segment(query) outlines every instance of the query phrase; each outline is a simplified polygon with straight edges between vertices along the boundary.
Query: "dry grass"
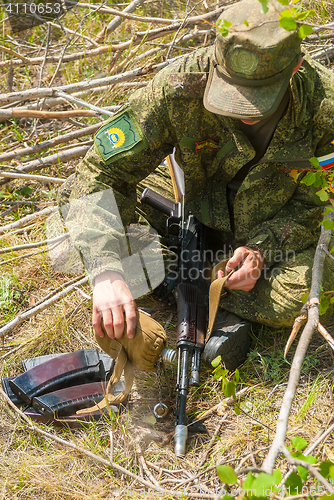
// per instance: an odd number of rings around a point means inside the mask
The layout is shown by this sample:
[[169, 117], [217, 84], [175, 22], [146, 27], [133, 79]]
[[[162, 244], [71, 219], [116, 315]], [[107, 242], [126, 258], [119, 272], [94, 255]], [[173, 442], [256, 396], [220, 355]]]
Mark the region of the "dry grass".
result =
[[[138, 373], [128, 406], [117, 418], [111, 417], [81, 429], [47, 428], [51, 433], [107, 459], [110, 455], [110, 430], [113, 436], [113, 461], [149, 481], [149, 476], [143, 467], [141, 456], [145, 458], [149, 473], [169, 491], [178, 485], [185, 489], [185, 498], [191, 498], [195, 491], [217, 490], [220, 484], [215, 469], [217, 462], [244, 467], [260, 466], [273, 436], [293, 353], [293, 347], [286, 362], [282, 355], [288, 332], [254, 328], [251, 353], [240, 371], [242, 386], [256, 386], [240, 404], [242, 412], [239, 416], [228, 406], [219, 414], [215, 413], [205, 421], [207, 433], [192, 435], [188, 440], [188, 451], [185, 459], [176, 459], [173, 450], [174, 417], [172, 411], [164, 421], [153, 423], [153, 409], [159, 398], [156, 373]], [[27, 499], [32, 500], [62, 500], [132, 498], [173, 498], [172, 494], [150, 493], [137, 481], [100, 463], [81, 452], [66, 447], [33, 431], [1, 398], [0, 403], [0, 500]], [[11, 331], [0, 347], [0, 377], [13, 376], [22, 372], [21, 359], [56, 352], [66, 352], [95, 346], [90, 320], [92, 304], [77, 289], [65, 298]], [[300, 436], [311, 442], [332, 414], [333, 353], [321, 338], [315, 338], [309, 349], [300, 383], [290, 417], [288, 437]], [[54, 270], [47, 252], [2, 263], [29, 251], [0, 256], [0, 278], [8, 277], [10, 300], [0, 309], [0, 323], [5, 322], [73, 277]], [[39, 121], [34, 134], [34, 120], [23, 119], [2, 123], [0, 150], [23, 146], [24, 141], [38, 142], [57, 135], [59, 129], [79, 127], [68, 122]], [[38, 209], [55, 199], [56, 189], [51, 184], [23, 181], [14, 181], [0, 188], [4, 199], [34, 200]], [[224, 399], [219, 382], [214, 380], [209, 370], [202, 369], [200, 388], [191, 391], [188, 402], [188, 412], [194, 418]], [[112, 56], [108, 54], [95, 59], [64, 64], [55, 81], [57, 85], [108, 74]], [[10, 233], [0, 237], [0, 248], [41, 240], [45, 237], [43, 220], [21, 234]], [[171, 17], [184, 9], [184, 5], [176, 1], [149, 2], [138, 10], [139, 14]], [[22, 52], [35, 57], [40, 44], [45, 44], [47, 29], [44, 25], [12, 39], [32, 48], [22, 48]], [[22, 90], [38, 85], [40, 67], [14, 68], [13, 90]], [[94, 104], [116, 104], [125, 100], [128, 91], [116, 86], [84, 99]], [[125, 21], [108, 40], [121, 41], [140, 31], [147, 29], [147, 24]], [[86, 35], [94, 38], [107, 18], [101, 14], [87, 17], [84, 26]], [[74, 171], [76, 161], [43, 170], [46, 175], [66, 177]], [[332, 435], [317, 450], [318, 458], [334, 460]], [[66, 28], [75, 29], [83, 15], [83, 11], [73, 11], [66, 15]], [[2, 225], [20, 218], [32, 209], [26, 206], [0, 219]], [[167, 328], [170, 346], [175, 346], [176, 312]], [[64, 37], [58, 28], [51, 28], [53, 48], [64, 43]], [[0, 92], [8, 92], [8, 69], [0, 71]], [[43, 78], [44, 87], [51, 80], [55, 67], [47, 64]], [[164, 325], [171, 313], [163, 310], [153, 314]], [[163, 400], [173, 409], [175, 402], [163, 385]], [[175, 367], [167, 367], [172, 387], [175, 383]], [[26, 186], [33, 187], [33, 193], [25, 197], [19, 191]], [[96, 117], [75, 120], [86, 125], [97, 122]], [[329, 4], [323, 3], [323, 9], [317, 16], [329, 16]], [[153, 298], [147, 298], [138, 305], [157, 306]], [[222, 419], [226, 417], [210, 449], [209, 444]], [[4, 44], [13, 48], [3, 23]], [[153, 47], [146, 45], [139, 49], [138, 55]], [[80, 40], [68, 52], [80, 50]], [[119, 62], [129, 57], [129, 50], [120, 56]], [[163, 60], [159, 52], [150, 62]], [[277, 464], [286, 472], [287, 465], [282, 461]], [[91, 294], [87, 284], [80, 289]], [[171, 34], [164, 42], [172, 40]], [[198, 14], [204, 7], [198, 6]], [[8, 57], [2, 53], [3, 60]]]

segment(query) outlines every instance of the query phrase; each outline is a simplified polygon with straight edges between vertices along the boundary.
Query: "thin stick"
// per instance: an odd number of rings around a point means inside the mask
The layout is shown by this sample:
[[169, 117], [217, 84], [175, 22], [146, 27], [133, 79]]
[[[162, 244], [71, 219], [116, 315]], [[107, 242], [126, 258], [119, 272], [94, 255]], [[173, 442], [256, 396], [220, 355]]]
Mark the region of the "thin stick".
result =
[[284, 455], [288, 461], [291, 465], [298, 465], [303, 467], [307, 469], [319, 482], [323, 484], [328, 491], [332, 494], [334, 494], [334, 489], [332, 485], [321, 475], [319, 471], [310, 464], [308, 462], [294, 458], [291, 455], [287, 449], [284, 445], [282, 445], [280, 450]]
[[52, 205], [38, 212], [33, 213], [26, 216], [12, 223], [8, 224], [4, 226], [0, 226], [0, 234], [2, 234], [11, 229], [15, 229], [23, 227], [26, 223], [49, 214], [56, 210], [56, 206]]
[[307, 348], [314, 332], [318, 328], [319, 318], [320, 290], [325, 258], [326, 256], [323, 248], [328, 246], [331, 236], [331, 230], [325, 230], [322, 224], [320, 238], [316, 249], [312, 271], [312, 282], [308, 302], [308, 320], [301, 335], [293, 360], [290, 371], [287, 388], [284, 395], [279, 416], [278, 418], [275, 436], [268, 453], [263, 463], [263, 469], [270, 474], [272, 473], [278, 454], [284, 447], [288, 424], [288, 420], [290, 413], [292, 404], [300, 376], [300, 370], [306, 354]]
[[[95, 39], [97, 43], [101, 43], [105, 36], [108, 35], [116, 29], [121, 23], [124, 18], [123, 19], [119, 16], [117, 16], [110, 22], [106, 28], [105, 28], [97, 35], [96, 39]], [[134, 0], [125, 8], [123, 12], [128, 12], [130, 13], [135, 11], [138, 6], [142, 4], [145, 0]]]
[[318, 330], [321, 335], [326, 339], [332, 349], [334, 349], [334, 340], [333, 338], [322, 324], [319, 321], [318, 326]]
[[13, 172], [1, 172], [0, 170], [0, 177], [15, 178], [21, 178], [29, 180], [41, 181], [45, 181], [50, 182], [61, 184], [65, 182], [67, 180], [62, 178], [57, 178], [46, 176], [27, 174], [21, 174]]
[[44, 240], [37, 242], [19, 245], [15, 246], [11, 246], [7, 248], [1, 248], [0, 250], [0, 254], [10, 253], [24, 249], [37, 248], [46, 245], [48, 245], [56, 243], [61, 242], [69, 238], [69, 233], [65, 233], [53, 238], [48, 240]]
[[[147, 37], [147, 41], [162, 37], [178, 30], [182, 24], [184, 28], [194, 26], [202, 22], [214, 20], [219, 17], [219, 16], [227, 4], [211, 12], [202, 15], [189, 18], [184, 22], [184, 20], [178, 21], [163, 28], [161, 28], [147, 32], [137, 34], [135, 40], [131, 40], [119, 44], [102, 46], [96, 49], [89, 51], [74, 53], [63, 57], [62, 62], [68, 62], [80, 59], [98, 56], [110, 52], [116, 52], [125, 50], [135, 43], [137, 44], [142, 42], [143, 38]], [[11, 59], [13, 66], [39, 65], [42, 62], [43, 58], [39, 57], [29, 59], [29, 62], [20, 60]], [[57, 63], [59, 60], [59, 56], [49, 56], [46, 60], [47, 63]], [[0, 62], [0, 67], [6, 67], [10, 66], [9, 60]]]
[[60, 97], [66, 100], [74, 103], [88, 108], [100, 114], [111, 116], [113, 115], [113, 113], [107, 110], [93, 105], [81, 99], [72, 96], [60, 91], [56, 91], [54, 96]]
[[[234, 397], [230, 397], [225, 399], [221, 402], [217, 404], [202, 414], [200, 414], [196, 421], [201, 421], [205, 420], [213, 414], [224, 408], [226, 405], [230, 405], [235, 403]], [[262, 385], [263, 385], [263, 383], [259, 383], [254, 386], [250, 387], [247, 387], [242, 389], [236, 393], [236, 397], [239, 398], [244, 396], [256, 388]]]
[[206, 462], [212, 447], [216, 442], [222, 427], [226, 420], [228, 416], [229, 415], [225, 414], [219, 423], [214, 431], [211, 439], [207, 446], [207, 447], [197, 468], [198, 469], [203, 466]]
[[6, 153], [0, 155], [0, 161], [8, 161], [12, 159], [18, 159], [24, 156], [36, 153], [45, 150], [52, 148], [60, 144], [64, 144], [73, 140], [80, 138], [84, 136], [90, 136], [96, 132], [101, 126], [101, 123], [97, 123], [99, 124], [94, 125], [62, 135], [50, 140], [45, 141], [33, 146], [20, 149], [16, 149], [10, 152]]
[[47, 38], [46, 43], [45, 54], [40, 70], [39, 82], [38, 87], [41, 87], [43, 74], [45, 66], [47, 56], [49, 48], [50, 36], [51, 31], [51, 27], [50, 23], [48, 23], [48, 27]]
[[[148, 73], [162, 69], [167, 66], [171, 62], [177, 58], [175, 58], [153, 66], [149, 68], [144, 67], [125, 72], [119, 75], [114, 75], [103, 78], [88, 80], [81, 82], [73, 83], [55, 88], [34, 88], [23, 91], [13, 92], [6, 94], [0, 94], [0, 104], [1, 106], [15, 102], [30, 100], [34, 100], [38, 98], [53, 97], [56, 91], [62, 91], [67, 93], [65, 94], [71, 94], [78, 91], [82, 91], [107, 85], [111, 85], [130, 80], [139, 76], [148, 74]], [[110, 46], [107, 46], [108, 50], [110, 50]]]
[[[91, 146], [89, 144], [84, 146], [78, 146], [70, 149], [66, 151], [35, 160], [19, 165], [16, 169], [18, 173], [25, 172], [29, 172], [43, 169], [47, 166], [57, 164], [68, 161], [74, 158], [77, 158], [85, 156]], [[3, 176], [2, 180], [0, 177], [0, 185], [5, 185], [8, 181]], [[1, 233], [1, 227], [0, 230]]]
[[[19, 109], [12, 108], [8, 109], [0, 109], [0, 118], [7, 117], [5, 118], [16, 117], [31, 117], [45, 119], [62, 119], [70, 117], [85, 116], [96, 116], [97, 112], [89, 110], [81, 110], [75, 109], [64, 111], [43, 111], [39, 110]], [[110, 112], [107, 111], [103, 111], [104, 114], [110, 115]]]
[[[130, 477], [147, 487], [152, 491], [152, 489], [161, 493], [164, 495], [176, 496], [184, 499], [184, 492], [176, 492], [167, 490], [159, 486], [153, 484], [129, 471], [117, 463], [111, 461], [103, 458], [82, 447], [77, 445], [71, 441], [65, 440], [55, 435], [40, 428], [36, 425], [32, 423], [30, 419], [18, 408], [14, 404], [0, 386], [0, 394], [4, 400], [8, 403], [14, 412], [20, 416], [27, 424], [28, 428], [50, 440], [77, 451], [81, 454], [86, 456], [107, 467], [110, 467], [125, 475]], [[211, 499], [215, 498], [215, 495], [209, 494], [191, 493], [191, 498], [206, 499], [204, 498]]]
[[30, 310], [20, 314], [8, 322], [0, 328], [0, 338], [2, 338], [10, 331], [28, 319], [38, 314], [47, 308], [51, 305], [65, 296], [73, 290], [77, 286], [84, 284], [88, 282], [88, 276], [79, 281], [74, 285], [67, 287], [60, 292], [55, 295], [50, 299], [43, 302], [37, 306], [32, 307]]

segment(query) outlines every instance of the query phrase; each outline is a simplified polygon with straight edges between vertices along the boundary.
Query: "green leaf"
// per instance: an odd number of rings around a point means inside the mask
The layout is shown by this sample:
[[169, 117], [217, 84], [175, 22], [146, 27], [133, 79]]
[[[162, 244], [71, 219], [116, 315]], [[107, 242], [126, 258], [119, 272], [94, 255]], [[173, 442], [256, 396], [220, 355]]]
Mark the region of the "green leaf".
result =
[[317, 463], [317, 459], [314, 457], [310, 455], [304, 456], [303, 454], [302, 459], [303, 460], [308, 463], [312, 465], [312, 464], [316, 464]]
[[275, 480], [275, 485], [279, 484], [281, 482], [282, 478], [282, 473], [280, 469], [275, 469], [273, 472], [273, 476]]
[[331, 219], [327, 219], [323, 222], [323, 226], [326, 230], [330, 230], [334, 229], [334, 221], [329, 220]]
[[211, 363], [211, 364], [213, 367], [217, 367], [220, 363], [221, 361], [221, 357], [220, 355], [216, 357]]
[[[283, 18], [292, 18], [293, 12], [292, 10], [288, 9], [283, 11], [280, 14], [280, 19]], [[294, 11], [296, 10], [295, 8]]]
[[300, 21], [304, 20], [311, 15], [312, 15], [316, 12], [313, 10], [307, 10], [295, 14], [294, 17], [294, 18], [296, 21]]
[[240, 378], [240, 374], [238, 369], [236, 369], [235, 372], [235, 382], [238, 383]]
[[244, 20], [244, 23], [248, 28], [249, 24], [247, 20]]
[[333, 481], [334, 479], [334, 466], [330, 466], [329, 469], [329, 476]]
[[234, 470], [231, 466], [225, 465], [218, 465], [217, 468], [217, 472], [220, 479], [223, 483], [230, 484], [236, 484], [237, 482], [237, 476]]
[[285, 484], [286, 488], [290, 488], [289, 491], [289, 496], [292, 495], [297, 495], [302, 492], [302, 481], [300, 477], [297, 473], [294, 472], [290, 474], [290, 475], [285, 482]]
[[270, 491], [273, 486], [275, 486], [276, 482], [275, 478], [271, 475], [264, 473], [260, 473], [255, 479], [252, 485], [251, 489], [256, 491], [255, 492], [256, 496], [263, 497], [270, 496], [270, 492], [268, 495], [267, 490], [269, 490]]
[[334, 302], [334, 295], [332, 298], [331, 296], [330, 303], [333, 304]]
[[244, 490], [248, 490], [252, 488], [251, 487], [255, 479], [254, 475], [250, 472], [248, 472], [247, 476], [242, 486]]
[[319, 162], [318, 158], [316, 157], [311, 157], [309, 160], [310, 163], [316, 168], [321, 168]]
[[330, 468], [334, 465], [333, 462], [329, 461], [324, 461], [319, 465], [320, 473], [324, 478], [328, 478], [330, 474]]
[[301, 466], [297, 466], [298, 471], [300, 476], [302, 479], [302, 480], [306, 481], [308, 476], [308, 470], [305, 468]]
[[259, 0], [260, 4], [261, 3], [262, 7], [262, 11], [265, 15], [268, 11], [268, 0]]
[[289, 0], [278, 0], [280, 4], [281, 3], [283, 5], [289, 5]]
[[308, 172], [302, 180], [301, 182], [306, 185], [309, 186], [313, 184], [315, 182], [316, 178], [316, 173], [314, 172]]
[[308, 298], [309, 294], [309, 292], [307, 292], [302, 296], [301, 300], [303, 304], [305, 304]]
[[234, 497], [230, 496], [229, 494], [225, 494], [222, 498], [222, 500], [235, 500]]
[[222, 36], [225, 37], [229, 34], [229, 30], [226, 28], [221, 28], [217, 31], [219, 31], [219, 34], [220, 32]]
[[[319, 187], [325, 187], [321, 185], [323, 180], [321, 176], [321, 173], [320, 172], [316, 172], [316, 179], [314, 183], [314, 187], [318, 188]], [[327, 184], [326, 182], [326, 186], [327, 188]]]
[[237, 415], [240, 415], [241, 413], [241, 412], [240, 408], [236, 405], [234, 405], [234, 410]]
[[233, 24], [225, 19], [223, 23], [223, 26], [227, 28], [231, 27], [232, 25]]
[[322, 190], [318, 191], [317, 190], [316, 194], [320, 199], [320, 200], [324, 202], [328, 201], [329, 197], [328, 193], [326, 191]]
[[224, 388], [224, 395], [227, 397], [235, 396], [235, 383], [231, 381], [229, 381]]
[[299, 38], [303, 39], [309, 35], [313, 32], [313, 27], [308, 25], [303, 25], [299, 27], [298, 34]]
[[26, 186], [20, 190], [21, 194], [21, 195], [25, 196], [25, 197], [30, 195], [33, 191], [33, 188], [29, 187], [30, 186]]
[[321, 295], [320, 300], [319, 311], [319, 315], [324, 315], [328, 309], [329, 305], [329, 303], [328, 299], [325, 295]]
[[307, 447], [307, 441], [304, 439], [300, 437], [297, 436], [292, 439], [291, 443], [294, 449], [301, 451]]

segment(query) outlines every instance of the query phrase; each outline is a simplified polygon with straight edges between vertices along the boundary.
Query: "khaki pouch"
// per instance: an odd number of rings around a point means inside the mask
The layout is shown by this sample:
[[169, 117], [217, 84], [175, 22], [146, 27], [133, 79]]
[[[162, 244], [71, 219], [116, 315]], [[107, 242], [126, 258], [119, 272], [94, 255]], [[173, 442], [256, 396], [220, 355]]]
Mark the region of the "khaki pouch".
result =
[[[107, 400], [109, 404], [118, 404], [124, 402], [128, 395], [133, 385], [135, 368], [141, 371], [154, 371], [161, 351], [166, 346], [167, 338], [166, 333], [163, 327], [149, 315], [139, 310], [137, 313], [137, 320], [135, 337], [130, 340], [126, 334], [126, 326], [122, 338], [118, 339], [112, 339], [105, 334], [103, 338], [95, 336], [97, 342], [104, 352], [116, 360], [113, 373], [108, 384], [105, 399], [92, 408], [80, 410], [76, 413], [78, 414], [89, 411], [95, 411], [103, 408], [107, 406]], [[121, 393], [116, 396], [113, 393], [113, 389], [120, 379], [124, 371], [125, 388]]]

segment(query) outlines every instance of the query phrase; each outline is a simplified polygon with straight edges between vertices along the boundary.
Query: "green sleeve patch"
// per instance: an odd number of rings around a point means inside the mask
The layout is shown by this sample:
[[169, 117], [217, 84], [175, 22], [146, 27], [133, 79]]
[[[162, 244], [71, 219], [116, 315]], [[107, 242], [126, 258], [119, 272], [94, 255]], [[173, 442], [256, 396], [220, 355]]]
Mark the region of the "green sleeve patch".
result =
[[95, 142], [104, 160], [108, 160], [114, 155], [132, 148], [142, 140], [137, 128], [127, 111], [120, 116], [104, 125], [95, 135]]

